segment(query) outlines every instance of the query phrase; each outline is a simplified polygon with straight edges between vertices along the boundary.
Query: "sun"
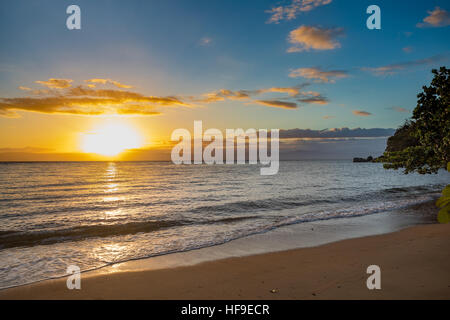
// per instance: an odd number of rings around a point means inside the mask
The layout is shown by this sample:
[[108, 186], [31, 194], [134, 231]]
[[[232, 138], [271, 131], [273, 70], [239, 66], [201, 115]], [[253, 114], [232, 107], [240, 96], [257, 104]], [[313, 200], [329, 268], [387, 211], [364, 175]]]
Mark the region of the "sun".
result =
[[117, 122], [106, 123], [99, 126], [90, 132], [81, 134], [81, 148], [84, 153], [93, 153], [105, 156], [115, 156], [128, 149], [138, 148], [142, 146], [142, 139], [138, 132], [132, 127], [126, 124]]

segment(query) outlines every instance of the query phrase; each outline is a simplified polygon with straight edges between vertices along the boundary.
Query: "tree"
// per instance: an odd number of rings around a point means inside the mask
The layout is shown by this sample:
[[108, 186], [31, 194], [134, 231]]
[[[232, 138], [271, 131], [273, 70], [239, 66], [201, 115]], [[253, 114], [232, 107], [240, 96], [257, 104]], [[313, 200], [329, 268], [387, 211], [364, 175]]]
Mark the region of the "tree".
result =
[[433, 173], [437, 173], [440, 168], [446, 168], [448, 162], [450, 162], [450, 70], [445, 67], [441, 67], [439, 71], [434, 69], [432, 71], [434, 77], [430, 86], [423, 86], [423, 91], [418, 96], [417, 105], [413, 112], [412, 120], [407, 122], [397, 130], [393, 137], [389, 138], [387, 149], [381, 159], [386, 169], [395, 169], [404, 168], [405, 173], [413, 172], [415, 171], [422, 174]]
[[389, 137], [387, 141], [386, 152], [394, 152], [401, 151], [409, 147], [418, 146], [420, 141], [416, 138], [413, 134], [416, 127], [414, 122], [410, 120], [406, 120], [404, 124], [396, 130], [393, 136]]
[[[413, 112], [412, 120], [406, 122], [403, 126], [396, 130], [395, 134], [388, 139], [387, 147], [384, 154], [378, 161], [384, 162], [384, 168], [389, 169], [395, 169], [404, 168], [404, 173], [414, 172], [415, 171], [421, 174], [437, 173], [439, 169], [446, 168], [450, 173], [450, 70], [445, 67], [441, 67], [439, 71], [435, 69], [432, 70], [434, 77], [429, 87], [423, 85], [423, 92], [418, 94], [418, 98], [417, 105]], [[442, 192], [443, 196], [438, 200], [436, 204], [440, 209], [438, 216], [438, 221], [442, 223], [446, 223], [450, 222], [450, 185], [447, 185]]]

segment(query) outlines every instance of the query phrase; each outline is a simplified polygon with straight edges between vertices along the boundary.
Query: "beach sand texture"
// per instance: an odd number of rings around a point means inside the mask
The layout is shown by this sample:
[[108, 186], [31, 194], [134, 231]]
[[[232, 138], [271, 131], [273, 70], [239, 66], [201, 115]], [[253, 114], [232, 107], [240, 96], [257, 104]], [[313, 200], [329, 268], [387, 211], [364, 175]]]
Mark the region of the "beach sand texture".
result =
[[[81, 290], [67, 290], [65, 278], [50, 280], [0, 291], [0, 299], [450, 299], [450, 253], [448, 246], [450, 239], [450, 224], [444, 225], [433, 224], [417, 226], [388, 234], [345, 240], [316, 247], [307, 248], [206, 262], [197, 265], [157, 270], [112, 273], [104, 275], [94, 275], [82, 274]], [[366, 281], [369, 276], [366, 272], [367, 266], [376, 264], [381, 267], [381, 290], [367, 290]]]

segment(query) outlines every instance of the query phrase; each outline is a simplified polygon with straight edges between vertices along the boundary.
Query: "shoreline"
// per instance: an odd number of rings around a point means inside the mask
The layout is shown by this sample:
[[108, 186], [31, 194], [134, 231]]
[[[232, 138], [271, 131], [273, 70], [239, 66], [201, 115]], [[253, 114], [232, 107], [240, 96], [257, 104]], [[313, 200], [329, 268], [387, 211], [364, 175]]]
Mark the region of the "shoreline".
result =
[[[342, 240], [313, 247], [309, 247], [201, 262], [197, 264], [173, 267], [165, 267], [145, 270], [125, 271], [121, 269], [98, 273], [94, 272], [82, 273], [82, 290], [68, 290], [66, 286], [66, 277], [0, 290], [0, 299], [450, 299], [450, 253], [447, 249], [450, 238], [450, 225], [429, 224], [416, 226], [385, 234]], [[366, 267], [373, 264], [379, 265], [382, 273], [382, 290], [368, 290], [366, 286]]]
[[[182, 251], [172, 252], [111, 263], [94, 268], [81, 271], [81, 275], [87, 277], [122, 272], [147, 271], [196, 265], [205, 262], [237, 257], [242, 257], [319, 246], [343, 240], [390, 233], [413, 226], [434, 223], [437, 210], [434, 204], [435, 200], [417, 203], [393, 210], [356, 216], [342, 217], [309, 221], [284, 225], [273, 229], [248, 235], [217, 244]], [[0, 288], [0, 291], [59, 280], [67, 277], [66, 274], [39, 280]]]

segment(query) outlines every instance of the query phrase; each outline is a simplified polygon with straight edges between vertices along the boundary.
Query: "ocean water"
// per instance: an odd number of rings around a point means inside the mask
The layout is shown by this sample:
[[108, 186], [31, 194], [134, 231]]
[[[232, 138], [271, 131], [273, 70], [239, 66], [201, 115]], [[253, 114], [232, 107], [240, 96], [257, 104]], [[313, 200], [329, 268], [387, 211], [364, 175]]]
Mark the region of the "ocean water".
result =
[[258, 165], [189, 165], [177, 166], [170, 163], [144, 162], [83, 162], [37, 163], [0, 163], [0, 289], [64, 275], [68, 265], [77, 265], [84, 271], [115, 263], [220, 244], [228, 241], [290, 224], [327, 219], [334, 219], [372, 214], [395, 210], [435, 199], [444, 185], [450, 182], [450, 174], [444, 171], [436, 175], [403, 174], [399, 171], [384, 170], [381, 164], [344, 161], [288, 161], [280, 163], [280, 172], [273, 176], [261, 176]]

